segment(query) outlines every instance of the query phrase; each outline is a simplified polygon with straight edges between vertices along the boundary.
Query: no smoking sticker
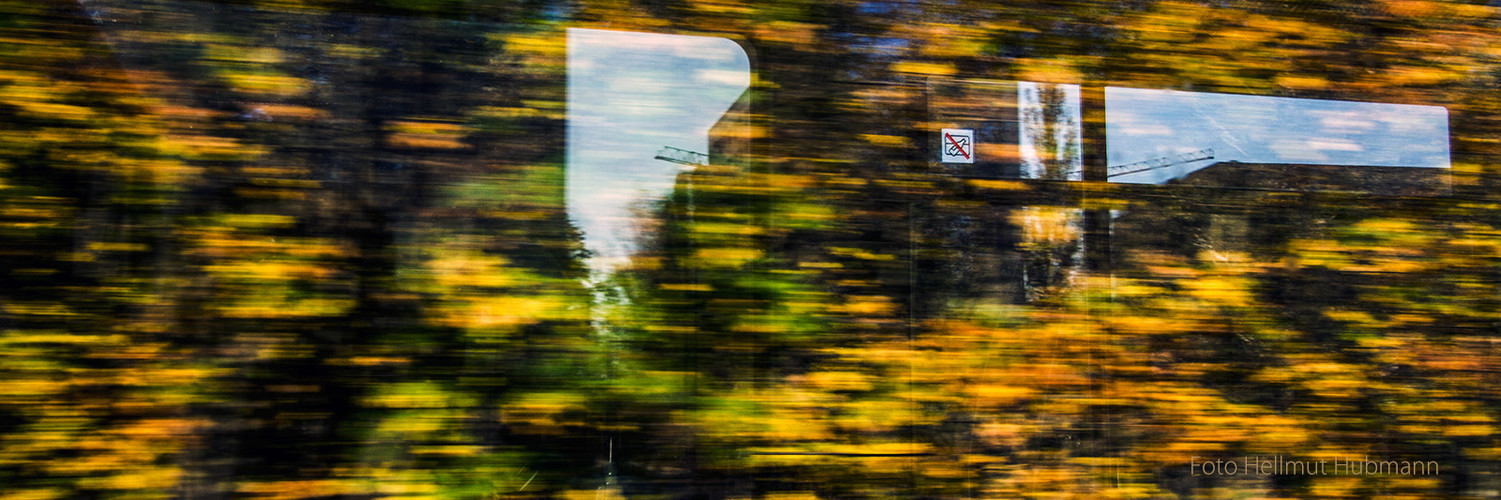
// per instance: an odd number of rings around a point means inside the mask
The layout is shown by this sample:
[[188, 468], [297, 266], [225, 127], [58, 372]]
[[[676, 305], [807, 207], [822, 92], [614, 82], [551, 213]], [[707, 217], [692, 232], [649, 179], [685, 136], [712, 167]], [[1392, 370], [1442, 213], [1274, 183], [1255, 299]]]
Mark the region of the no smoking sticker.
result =
[[972, 129], [941, 129], [941, 163], [974, 163], [974, 134]]

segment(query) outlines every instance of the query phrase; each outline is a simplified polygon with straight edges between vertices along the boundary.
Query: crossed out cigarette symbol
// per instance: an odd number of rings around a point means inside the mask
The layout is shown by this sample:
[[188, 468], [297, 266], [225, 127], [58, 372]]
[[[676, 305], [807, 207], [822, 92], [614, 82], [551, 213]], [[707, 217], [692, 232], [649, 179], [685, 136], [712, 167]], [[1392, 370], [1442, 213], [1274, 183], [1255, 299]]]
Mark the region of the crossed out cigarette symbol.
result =
[[971, 159], [969, 154], [965, 148], [968, 143], [968, 137], [962, 137], [958, 139], [947, 133], [943, 134], [952, 146], [952, 148], [945, 146], [948, 150], [947, 154], [952, 155], [956, 153], [962, 155], [966, 160]]

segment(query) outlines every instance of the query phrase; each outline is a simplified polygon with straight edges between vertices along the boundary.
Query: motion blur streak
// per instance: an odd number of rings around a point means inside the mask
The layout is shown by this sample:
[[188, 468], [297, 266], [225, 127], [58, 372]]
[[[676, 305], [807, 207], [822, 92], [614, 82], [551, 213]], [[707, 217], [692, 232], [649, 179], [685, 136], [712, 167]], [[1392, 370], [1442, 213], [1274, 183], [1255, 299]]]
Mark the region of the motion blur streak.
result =
[[[0, 0], [0, 498], [674, 498], [1474, 498], [1501, 492], [1501, 343], [1501, 119], [1498, 10], [1483, 4], [1439, 1], [954, 1], [346, 0]], [[1219, 165], [1145, 183], [1109, 182], [1112, 166], [1210, 161]], [[973, 165], [939, 162], [940, 129], [972, 130]], [[1278, 103], [1314, 101], [1352, 107], [1289, 113], [1254, 134], [1238, 129]], [[1189, 104], [1138, 99], [1132, 124], [1116, 113], [1120, 88], [1152, 96], [1216, 95]], [[574, 66], [641, 68], [580, 82]], [[1152, 138], [1133, 145], [1113, 134], [1121, 124]], [[1274, 154], [1236, 158], [1235, 146]]]

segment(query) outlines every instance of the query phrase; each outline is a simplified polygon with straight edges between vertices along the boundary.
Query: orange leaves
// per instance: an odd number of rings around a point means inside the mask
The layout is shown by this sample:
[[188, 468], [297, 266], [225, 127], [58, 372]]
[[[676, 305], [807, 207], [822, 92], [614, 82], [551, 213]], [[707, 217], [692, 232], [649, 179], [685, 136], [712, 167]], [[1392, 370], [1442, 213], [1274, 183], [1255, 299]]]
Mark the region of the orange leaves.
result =
[[236, 492], [258, 500], [290, 500], [314, 497], [336, 496], [363, 493], [363, 489], [357, 486], [357, 482], [348, 480], [326, 479], [322, 480], [294, 480], [286, 481], [246, 482], [241, 483], [235, 488]]
[[1006, 407], [1035, 395], [1036, 391], [1028, 387], [1008, 385], [988, 385], [981, 383], [973, 383], [965, 385], [962, 389], [967, 401], [978, 406], [1001, 408]]
[[887, 316], [895, 312], [899, 306], [888, 297], [882, 296], [850, 296], [845, 303], [830, 307], [830, 312], [865, 318]]
[[918, 41], [914, 56], [939, 60], [950, 60], [958, 58], [982, 56], [985, 49], [987, 40], [985, 29], [967, 24], [922, 22], [900, 27], [899, 30], [910, 39]]
[[757, 40], [766, 42], [807, 46], [815, 43], [818, 26], [810, 23], [805, 23], [785, 21], [775, 21], [757, 26], [755, 34]]
[[231, 159], [252, 160], [265, 154], [266, 150], [261, 147], [245, 144], [236, 139], [207, 135], [175, 135], [162, 138], [157, 147], [164, 155], [175, 156], [190, 160], [226, 160]]
[[460, 149], [468, 147], [462, 140], [468, 131], [461, 124], [432, 121], [423, 121], [409, 120], [388, 123], [387, 127], [391, 134], [388, 139], [393, 146], [405, 148], [424, 149]]

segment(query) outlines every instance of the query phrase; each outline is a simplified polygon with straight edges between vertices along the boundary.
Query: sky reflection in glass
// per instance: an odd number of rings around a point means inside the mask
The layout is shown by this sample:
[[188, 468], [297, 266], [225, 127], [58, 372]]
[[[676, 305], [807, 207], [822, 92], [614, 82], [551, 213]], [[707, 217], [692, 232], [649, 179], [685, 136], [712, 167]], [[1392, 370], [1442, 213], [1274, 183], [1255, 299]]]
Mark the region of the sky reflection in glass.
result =
[[1111, 182], [1160, 184], [1217, 163], [1235, 163], [1450, 168], [1448, 113], [1444, 107], [1106, 87], [1106, 135], [1109, 165], [1114, 166], [1213, 149], [1215, 158], [1176, 164], [1168, 167], [1112, 177]]
[[669, 194], [683, 166], [655, 159], [655, 154], [665, 146], [709, 154], [709, 131], [750, 85], [749, 55], [734, 41], [722, 38], [585, 29], [568, 29], [567, 211], [570, 219], [584, 232], [584, 246], [593, 253], [588, 266], [598, 275], [619, 267], [639, 246], [640, 211]]

